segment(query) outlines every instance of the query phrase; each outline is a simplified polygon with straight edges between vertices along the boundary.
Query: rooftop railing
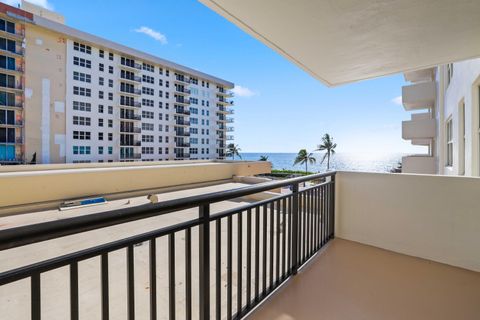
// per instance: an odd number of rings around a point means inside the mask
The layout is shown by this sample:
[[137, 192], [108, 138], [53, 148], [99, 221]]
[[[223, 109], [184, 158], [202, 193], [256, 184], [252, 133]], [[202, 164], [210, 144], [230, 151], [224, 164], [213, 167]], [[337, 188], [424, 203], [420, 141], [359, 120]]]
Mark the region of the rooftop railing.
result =
[[[125, 250], [127, 282], [121, 290], [126, 296], [125, 304], [129, 319], [134, 319], [137, 307], [135, 296], [135, 246], [143, 242], [148, 243], [149, 307], [150, 320], [167, 316], [167, 310], [157, 308], [157, 296], [163, 293], [168, 301], [168, 315], [170, 319], [175, 319], [175, 311], [181, 300], [184, 305], [186, 318], [191, 319], [193, 311], [199, 314], [192, 317], [204, 320], [225, 315], [227, 319], [240, 319], [273, 293], [275, 289], [288, 279], [334, 236], [335, 172], [331, 172], [217, 192], [144, 205], [13, 228], [0, 231], [0, 251], [162, 215], [186, 209], [198, 208], [198, 217], [154, 230], [16, 268], [0, 273], [0, 286], [27, 280], [30, 284], [25, 295], [30, 302], [31, 319], [41, 319], [43, 307], [49, 312], [62, 307], [62, 303], [46, 305], [41, 279], [44, 274], [64, 267], [68, 268], [70, 319], [79, 319], [79, 289], [86, 277], [79, 277], [80, 263], [93, 258], [99, 258], [98, 272], [100, 295], [98, 299], [102, 319], [109, 319], [111, 292], [109, 288], [109, 257], [111, 253]], [[211, 204], [235, 199], [287, 186], [291, 192], [260, 201], [211, 214]], [[168, 287], [165, 292], [157, 284], [158, 261], [164, 258], [168, 261]], [[185, 256], [183, 269], [185, 277], [178, 273], [175, 264], [176, 257], [181, 251]], [[185, 297], [179, 297], [176, 290], [179, 276], [185, 279]], [[166, 252], [157, 250], [157, 243], [165, 239], [168, 243]], [[194, 296], [198, 298], [198, 310], [192, 308]], [[226, 276], [222, 276], [222, 266], [226, 261]], [[311, 186], [300, 188], [307, 182], [311, 182]], [[192, 272], [193, 266], [198, 266], [198, 272]], [[184, 244], [179, 248], [178, 243], [181, 238]], [[211, 300], [210, 290], [214, 287], [214, 293]], [[210, 270], [214, 271], [214, 277], [210, 278]], [[192, 254], [192, 250], [198, 250], [198, 255]], [[191, 294], [194, 289], [199, 291], [196, 295]], [[226, 300], [226, 306], [221, 303]]]

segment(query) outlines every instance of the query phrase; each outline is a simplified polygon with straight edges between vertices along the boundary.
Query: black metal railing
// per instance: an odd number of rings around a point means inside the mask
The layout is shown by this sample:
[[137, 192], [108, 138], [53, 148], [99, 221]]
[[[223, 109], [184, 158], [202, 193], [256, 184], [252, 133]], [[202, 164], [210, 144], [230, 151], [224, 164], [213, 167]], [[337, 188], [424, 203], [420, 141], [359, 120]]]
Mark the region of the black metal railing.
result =
[[[99, 300], [101, 319], [111, 319], [111, 293], [116, 294], [109, 289], [109, 255], [120, 250], [125, 250], [126, 280], [125, 292], [128, 319], [135, 319], [136, 310], [135, 286], [144, 288], [144, 283], [135, 283], [135, 255], [139, 254], [136, 244], [148, 243], [147, 254], [149, 282], [149, 306], [147, 312], [150, 319], [156, 319], [160, 312], [171, 319], [176, 319], [179, 302], [184, 303], [185, 319], [198, 318], [192, 314], [198, 312], [200, 319], [240, 319], [266, 298], [278, 287], [293, 275], [334, 236], [335, 172], [331, 172], [224, 191], [172, 200], [151, 204], [8, 229], [0, 231], [0, 251], [152, 217], [192, 208], [198, 208], [198, 218], [189, 220], [93, 247], [17, 268], [0, 273], [0, 286], [23, 280], [29, 280], [29, 294], [31, 319], [40, 320], [43, 308], [41, 278], [44, 273], [68, 266], [69, 296], [69, 307], [70, 319], [79, 319], [79, 289], [81, 262], [94, 258], [99, 258], [98, 273]], [[211, 214], [211, 204], [243, 197], [282, 187], [289, 187], [291, 191], [269, 199]], [[162, 270], [158, 263], [165, 260], [168, 271], [168, 284], [167, 288], [157, 285], [157, 271]], [[158, 295], [163, 295], [168, 302], [168, 308], [158, 308]], [[192, 292], [198, 289], [198, 310], [193, 310]], [[184, 253], [184, 265], [176, 268], [176, 259], [180, 253]], [[184, 282], [184, 297], [178, 297], [179, 282]], [[158, 250], [157, 242], [167, 240], [166, 250]], [[47, 306], [48, 312], [61, 307], [57, 304]], [[198, 273], [191, 272], [194, 265], [199, 267]], [[195, 246], [199, 255], [191, 254]], [[180, 240], [184, 242], [180, 249], [178, 245]], [[214, 289], [211, 300], [210, 288]], [[308, 187], [305, 182], [313, 182]], [[8, 301], [10, 297], [0, 297]]]

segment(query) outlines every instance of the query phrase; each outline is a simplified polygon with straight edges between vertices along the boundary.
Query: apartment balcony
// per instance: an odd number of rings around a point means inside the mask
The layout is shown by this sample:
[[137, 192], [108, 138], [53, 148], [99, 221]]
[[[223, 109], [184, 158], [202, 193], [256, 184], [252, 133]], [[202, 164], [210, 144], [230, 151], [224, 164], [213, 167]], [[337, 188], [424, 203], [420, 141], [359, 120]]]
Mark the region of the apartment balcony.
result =
[[18, 83], [12, 86], [4, 86], [0, 85], [0, 88], [4, 90], [16, 92], [23, 91], [24, 88], [22, 83]]
[[130, 65], [119, 63], [118, 66], [123, 69], [130, 71], [136, 72], [140, 72], [142, 69], [142, 65], [137, 63], [132, 64]]
[[175, 135], [178, 137], [190, 137], [190, 132], [185, 131], [181, 131], [175, 130]]
[[134, 103], [129, 103], [120, 101], [120, 105], [121, 107], [134, 108], [141, 108], [141, 103], [137, 101], [132, 102]]
[[187, 116], [191, 114], [190, 110], [185, 109], [181, 108], [175, 108], [175, 113], [181, 115], [187, 115]]
[[185, 95], [190, 95], [191, 93], [192, 92], [188, 89], [184, 88], [180, 88], [176, 87], [175, 89], [175, 93]]
[[232, 135], [226, 135], [226, 140], [234, 140], [234, 136]]
[[227, 127], [226, 130], [228, 132], [233, 132], [234, 131], [234, 127]]
[[229, 123], [234, 123], [234, 118], [226, 118], [226, 122]]
[[175, 124], [177, 126], [190, 126], [190, 121], [178, 119], [176, 119]]
[[436, 170], [435, 157], [430, 156], [426, 155], [412, 155], [410, 156], [402, 157], [402, 173], [430, 174], [435, 174]]
[[24, 69], [22, 65], [17, 65], [13, 68], [1, 68], [0, 66], [0, 72], [3, 73], [12, 74], [16, 75], [21, 74], [24, 72]]
[[[71, 208], [67, 216], [54, 205], [45, 211], [0, 218], [0, 250], [3, 262], [0, 277], [2, 316], [8, 319], [34, 318], [57, 319], [84, 317], [89, 319], [108, 312], [109, 319], [135, 318], [216, 318], [241, 319], [253, 310], [248, 319], [335, 319], [476, 319], [480, 313], [480, 269], [478, 197], [480, 182], [472, 178], [419, 175], [346, 172], [332, 172], [285, 180], [249, 185], [245, 181], [265, 181], [251, 175], [265, 172], [270, 163], [216, 161], [169, 165], [147, 164], [85, 170], [98, 164], [65, 170], [54, 169], [47, 177], [41, 173], [42, 168], [28, 167], [29, 179], [24, 179], [25, 172], [2, 174], [0, 192], [6, 199], [0, 209], [5, 210], [28, 204], [35, 210], [35, 203], [60, 203], [65, 194], [76, 199], [92, 195], [92, 190], [105, 196], [121, 193], [117, 200], [94, 207]], [[188, 187], [182, 190], [161, 192], [159, 203], [151, 203], [142, 191], [181, 185]], [[191, 188], [195, 182], [209, 183], [229, 179], [228, 183]], [[45, 183], [50, 186], [49, 191], [32, 193]], [[188, 155], [177, 153], [180, 160]], [[197, 179], [202, 171], [203, 181]]]
[[190, 105], [190, 101], [189, 99], [177, 97], [175, 100], [175, 103], [185, 105]]
[[186, 142], [176, 142], [176, 147], [183, 148], [188, 148], [190, 147], [190, 143]]
[[224, 99], [222, 98], [221, 97], [218, 101], [218, 103], [225, 105], [229, 105], [229, 106], [233, 105], [233, 101]]
[[0, 49], [0, 54], [4, 54], [11, 57], [23, 57], [25, 53], [25, 49], [20, 46], [18, 46], [14, 49], [16, 50]]
[[223, 106], [219, 106], [217, 113], [228, 114], [234, 114], [234, 110], [230, 108]]
[[188, 153], [176, 153], [175, 156], [176, 159], [188, 159], [190, 158], [190, 154]]
[[227, 90], [219, 90], [218, 92], [217, 90], [217, 95], [219, 95], [225, 97], [233, 97], [234, 95], [235, 94], [231, 91]]
[[433, 119], [430, 113], [423, 113], [419, 114], [411, 114], [411, 120], [402, 122], [402, 138], [406, 140], [421, 139], [431, 139], [435, 137], [436, 131], [436, 124], [435, 119]]
[[405, 110], [409, 111], [414, 110], [432, 108], [435, 106], [436, 92], [436, 81], [430, 81], [428, 82], [422, 82], [402, 87], [402, 102], [404, 106]]
[[139, 96], [143, 93], [142, 92], [140, 89], [136, 89], [130, 90], [124, 88], [120, 88], [119, 92], [122, 94], [134, 96]]
[[141, 115], [133, 114], [120, 114], [120, 118], [124, 120], [141, 121], [142, 118]]
[[222, 124], [222, 123], [226, 123], [227, 121], [226, 117], [225, 117], [221, 115], [220, 115], [217, 120], [217, 123]]
[[404, 74], [405, 81], [408, 81], [413, 83], [422, 82], [427, 82], [434, 81], [435, 79], [435, 68], [429, 68], [427, 69], [422, 69], [414, 71], [406, 72]]
[[141, 146], [141, 141], [137, 140], [133, 140], [135, 141], [122, 141], [120, 142], [120, 146]]
[[16, 119], [15, 121], [11, 122], [0, 122], [0, 126], [9, 126], [18, 127], [22, 127], [24, 123], [24, 121], [20, 119]]
[[125, 81], [130, 82], [136, 84], [140, 83], [142, 82], [142, 78], [139, 76], [130, 77], [124, 76], [121, 75], [120, 77], [122, 81]]
[[188, 77], [186, 76], [181, 76], [177, 75], [177, 77], [176, 75], [174, 81], [181, 84], [190, 84], [190, 81]]
[[22, 41], [25, 36], [25, 31], [22, 29], [18, 29], [14, 31], [16, 32], [8, 32], [4, 30], [0, 30], [0, 37], [5, 37], [14, 40], [18, 41]]
[[141, 154], [139, 153], [133, 153], [129, 154], [120, 154], [120, 159], [123, 160], [136, 160], [141, 159]]
[[139, 127], [125, 127], [121, 126], [120, 128], [120, 132], [125, 133], [135, 133], [137, 134], [142, 132], [142, 129]]

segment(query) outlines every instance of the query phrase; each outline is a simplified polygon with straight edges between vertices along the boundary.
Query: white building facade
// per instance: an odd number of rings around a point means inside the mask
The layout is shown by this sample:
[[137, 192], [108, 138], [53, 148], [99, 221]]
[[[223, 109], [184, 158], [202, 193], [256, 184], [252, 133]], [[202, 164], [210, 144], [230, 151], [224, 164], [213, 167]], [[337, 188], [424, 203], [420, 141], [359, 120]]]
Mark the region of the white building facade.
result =
[[405, 79], [412, 83], [402, 89], [402, 98], [405, 109], [412, 112], [412, 120], [402, 122], [402, 137], [407, 140], [411, 140], [412, 144], [425, 146], [425, 154], [408, 156], [403, 158], [402, 165], [403, 172], [410, 173], [427, 173], [449, 175], [480, 176], [480, 59], [473, 59], [460, 62], [422, 70], [405, 73]]

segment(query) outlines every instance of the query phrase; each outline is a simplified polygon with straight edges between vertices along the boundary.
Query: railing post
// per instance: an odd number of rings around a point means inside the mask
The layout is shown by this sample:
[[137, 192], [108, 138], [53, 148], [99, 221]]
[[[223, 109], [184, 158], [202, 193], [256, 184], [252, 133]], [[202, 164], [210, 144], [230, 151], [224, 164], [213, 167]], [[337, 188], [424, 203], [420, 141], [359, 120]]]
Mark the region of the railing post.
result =
[[292, 198], [293, 202], [292, 211], [292, 274], [296, 276], [298, 269], [298, 227], [299, 205], [299, 198], [298, 193], [299, 189], [299, 185], [300, 184], [296, 183], [292, 185]]
[[333, 173], [330, 178], [331, 178], [332, 187], [330, 199], [330, 207], [331, 213], [330, 211], [331, 223], [331, 230], [330, 239], [333, 239], [335, 234], [335, 190], [336, 186], [335, 181], [335, 173]]
[[203, 221], [199, 226], [199, 280], [200, 320], [206, 320], [210, 319], [210, 254], [209, 250], [210, 244], [210, 235], [209, 224], [210, 208], [208, 203], [200, 205], [199, 210], [199, 218]]

